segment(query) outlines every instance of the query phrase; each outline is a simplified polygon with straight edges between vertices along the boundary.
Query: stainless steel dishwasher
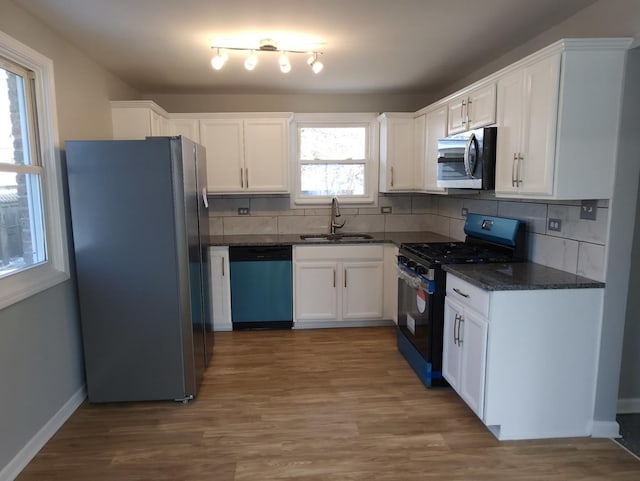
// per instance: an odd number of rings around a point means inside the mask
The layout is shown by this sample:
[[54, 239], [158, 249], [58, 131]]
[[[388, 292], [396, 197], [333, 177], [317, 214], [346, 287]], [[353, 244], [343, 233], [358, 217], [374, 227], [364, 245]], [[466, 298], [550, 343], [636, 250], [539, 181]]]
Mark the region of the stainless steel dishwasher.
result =
[[293, 323], [292, 290], [292, 247], [288, 245], [276, 246], [231, 246], [229, 250], [231, 295], [231, 309], [233, 329], [290, 329]]

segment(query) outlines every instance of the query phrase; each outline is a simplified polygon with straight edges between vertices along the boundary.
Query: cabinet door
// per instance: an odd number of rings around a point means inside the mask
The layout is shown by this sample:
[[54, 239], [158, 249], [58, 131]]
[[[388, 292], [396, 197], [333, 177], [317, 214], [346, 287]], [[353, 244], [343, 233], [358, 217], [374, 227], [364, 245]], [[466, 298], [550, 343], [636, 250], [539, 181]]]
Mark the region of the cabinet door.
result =
[[466, 125], [466, 115], [467, 101], [466, 96], [462, 96], [453, 100], [448, 103], [448, 120], [447, 131], [449, 135], [461, 132], [467, 130]]
[[337, 320], [337, 291], [339, 284], [337, 266], [336, 262], [295, 262], [295, 314], [296, 320]]
[[147, 136], [152, 135], [151, 118], [151, 110], [148, 108], [132, 108], [112, 108], [112, 118], [113, 138], [125, 140], [143, 139]]
[[383, 262], [378, 260], [373, 262], [346, 262], [342, 263], [343, 276], [342, 319], [357, 319], [369, 320], [374, 319], [383, 319]]
[[474, 412], [482, 419], [484, 412], [484, 403], [486, 359], [488, 328], [488, 322], [478, 314], [469, 309], [465, 309], [463, 318], [457, 322], [461, 323], [460, 330], [460, 341], [462, 356], [460, 370], [459, 384], [456, 390]]
[[211, 291], [212, 317], [215, 331], [228, 331], [232, 329], [230, 302], [229, 260], [227, 247], [213, 247], [211, 250], [210, 262], [211, 280]]
[[251, 119], [244, 122], [245, 170], [245, 187], [247, 191], [262, 192], [288, 192], [288, 121], [284, 119]]
[[413, 150], [413, 189], [422, 189], [424, 184], [425, 151], [426, 131], [426, 117], [424, 114], [414, 118]]
[[153, 111], [150, 112], [151, 136], [164, 136], [168, 135], [169, 128], [168, 121], [166, 118]]
[[243, 127], [242, 120], [232, 119], [208, 119], [200, 121], [200, 143], [206, 148], [207, 168], [207, 191], [212, 192], [237, 192], [243, 190], [244, 168]]
[[452, 300], [447, 296], [445, 300], [443, 346], [443, 353], [442, 372], [444, 377], [449, 383], [453, 389], [459, 392], [460, 386], [461, 350], [461, 346], [456, 342], [459, 335], [459, 320], [463, 315], [463, 307], [457, 302]]
[[438, 148], [438, 139], [446, 136], [447, 107], [443, 106], [438, 109], [427, 113], [425, 117], [425, 144], [424, 171], [423, 189], [430, 192], [445, 192], [445, 189], [437, 186], [437, 170]]
[[520, 144], [522, 133], [522, 123], [524, 103], [524, 76], [522, 71], [518, 70], [507, 75], [498, 81], [497, 92], [497, 121], [498, 129], [496, 159], [496, 168], [495, 191], [509, 193], [516, 191], [516, 177], [517, 157], [520, 150]]
[[468, 97], [467, 104], [466, 121], [468, 130], [480, 128], [489, 125], [494, 124], [496, 120], [496, 86], [494, 83], [477, 89], [471, 92]]
[[168, 131], [168, 135], [181, 135], [200, 144], [199, 123], [198, 119], [187, 119], [189, 118], [181, 119], [173, 118], [169, 120]]
[[523, 108], [524, 114], [520, 155], [518, 166], [519, 192], [525, 194], [534, 193], [551, 195], [553, 191], [553, 175], [555, 160], [554, 156], [558, 101], [560, 58], [560, 53], [551, 57], [546, 58], [524, 69], [524, 82], [525, 100]]
[[387, 129], [387, 191], [409, 191], [414, 189], [415, 184], [414, 169], [413, 165], [414, 159], [414, 119], [409, 117], [403, 118], [389, 118]]

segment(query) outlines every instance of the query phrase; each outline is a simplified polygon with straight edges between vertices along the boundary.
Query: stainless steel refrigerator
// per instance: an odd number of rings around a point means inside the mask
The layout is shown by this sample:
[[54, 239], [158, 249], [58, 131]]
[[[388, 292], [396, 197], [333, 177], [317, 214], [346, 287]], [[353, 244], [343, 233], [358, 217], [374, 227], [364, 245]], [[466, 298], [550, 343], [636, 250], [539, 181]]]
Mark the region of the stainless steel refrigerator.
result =
[[144, 140], [66, 141], [66, 163], [88, 396], [90, 402], [169, 400], [190, 400], [196, 395], [213, 348], [213, 332], [209, 299], [208, 224], [206, 209], [206, 172], [205, 151], [203, 147], [183, 137], [150, 137]]

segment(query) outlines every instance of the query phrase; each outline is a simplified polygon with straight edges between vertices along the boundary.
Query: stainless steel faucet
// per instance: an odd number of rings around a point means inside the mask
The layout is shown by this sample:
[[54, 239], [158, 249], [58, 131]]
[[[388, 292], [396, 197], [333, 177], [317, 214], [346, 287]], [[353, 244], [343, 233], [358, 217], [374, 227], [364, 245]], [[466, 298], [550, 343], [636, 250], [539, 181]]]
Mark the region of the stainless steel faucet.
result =
[[342, 228], [345, 224], [346, 220], [341, 223], [337, 223], [337, 218], [341, 217], [338, 201], [335, 196], [332, 200], [331, 214], [330, 233], [335, 234], [337, 229]]

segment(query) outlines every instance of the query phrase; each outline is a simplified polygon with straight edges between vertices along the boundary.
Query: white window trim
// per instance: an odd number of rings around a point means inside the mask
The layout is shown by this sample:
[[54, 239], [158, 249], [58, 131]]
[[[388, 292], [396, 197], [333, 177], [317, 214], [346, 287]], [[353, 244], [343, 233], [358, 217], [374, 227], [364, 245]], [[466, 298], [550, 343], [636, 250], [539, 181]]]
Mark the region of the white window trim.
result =
[[67, 241], [60, 162], [60, 148], [57, 121], [53, 61], [11, 37], [0, 31], [0, 55], [35, 72], [35, 100], [37, 107], [37, 116], [41, 157], [42, 175], [42, 190], [47, 248], [47, 261], [0, 279], [0, 309], [4, 308], [69, 279], [69, 261], [67, 247]]
[[366, 179], [366, 197], [353, 198], [349, 197], [339, 197], [340, 203], [354, 207], [377, 207], [378, 200], [379, 130], [378, 113], [303, 113], [294, 115], [291, 125], [290, 146], [290, 177], [293, 181], [293, 194], [291, 198], [291, 208], [303, 208], [311, 206], [331, 205], [331, 197], [323, 197], [311, 198], [302, 196], [301, 191], [299, 170], [300, 166], [298, 147], [298, 126], [306, 124], [315, 126], [346, 127], [365, 123], [369, 125], [368, 133], [367, 160], [365, 165]]

